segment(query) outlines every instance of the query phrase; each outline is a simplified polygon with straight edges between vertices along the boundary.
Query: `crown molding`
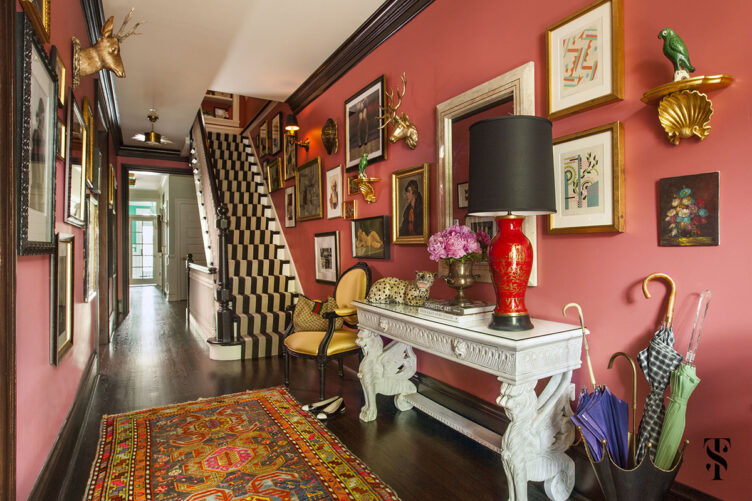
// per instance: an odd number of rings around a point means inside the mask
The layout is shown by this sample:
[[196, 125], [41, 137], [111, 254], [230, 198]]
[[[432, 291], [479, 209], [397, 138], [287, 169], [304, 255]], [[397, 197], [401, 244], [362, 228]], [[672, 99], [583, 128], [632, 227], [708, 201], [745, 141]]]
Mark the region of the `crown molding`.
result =
[[117, 152], [118, 156], [124, 157], [153, 159], [156, 160], [165, 160], [188, 163], [188, 157], [182, 156], [179, 150], [150, 148], [142, 146], [121, 145]]
[[342, 76], [371, 52], [404, 26], [434, 1], [432, 0], [388, 0], [361, 25], [315, 72], [294, 91], [286, 101], [295, 115], [319, 96]]

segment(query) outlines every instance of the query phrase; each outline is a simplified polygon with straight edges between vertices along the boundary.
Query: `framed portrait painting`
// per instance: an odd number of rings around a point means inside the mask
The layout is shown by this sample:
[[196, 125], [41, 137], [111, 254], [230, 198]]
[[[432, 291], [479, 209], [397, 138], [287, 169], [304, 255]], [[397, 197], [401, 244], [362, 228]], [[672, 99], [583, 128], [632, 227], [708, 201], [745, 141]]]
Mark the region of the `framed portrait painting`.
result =
[[65, 201], [65, 211], [64, 218], [65, 222], [83, 228], [85, 220], [85, 203], [86, 184], [84, 167], [87, 160], [87, 153], [85, 145], [87, 144], [87, 131], [83, 116], [72, 91], [70, 91], [67, 121], [67, 147], [65, 177], [66, 184]]
[[276, 158], [267, 164], [267, 170], [268, 172], [267, 177], [269, 193], [281, 189], [283, 186], [282, 174], [281, 169], [281, 162], [279, 158]]
[[350, 171], [357, 168], [363, 154], [367, 153], [368, 163], [386, 159], [386, 130], [381, 128], [382, 120], [378, 118], [384, 105], [385, 77], [383, 74], [345, 101], [346, 163], [346, 170]]
[[697, 174], [659, 179], [659, 246], [719, 246], [719, 172]]
[[318, 282], [335, 284], [339, 275], [339, 232], [333, 231], [334, 232], [318, 233], [314, 235], [314, 245], [315, 279]]
[[548, 118], [552, 120], [624, 98], [624, 72], [622, 0], [598, 0], [546, 29], [548, 75]]
[[17, 202], [17, 249], [19, 254], [53, 254], [55, 247], [54, 235], [56, 138], [58, 100], [57, 79], [52, 65], [27, 16], [23, 13], [17, 13], [17, 56], [16, 67], [18, 71], [17, 110], [16, 127], [18, 131], [16, 149], [18, 153], [17, 163], [18, 189]]
[[284, 162], [284, 180], [288, 180], [294, 178], [297, 165], [297, 147], [294, 136], [287, 134], [283, 134], [283, 140], [284, 150], [283, 154]]
[[623, 163], [624, 137], [623, 126], [619, 121], [610, 124], [554, 139], [553, 143], [556, 213], [548, 215], [548, 233], [556, 234], [611, 232], [623, 232], [625, 225], [624, 211], [625, 207], [624, 168]]
[[281, 149], [281, 130], [282, 114], [283, 113], [279, 112], [272, 118], [271, 123], [271, 149], [270, 153], [275, 154], [279, 153]]
[[342, 181], [343, 177], [341, 164], [335, 168], [331, 169], [326, 172], [326, 191], [327, 219], [342, 217], [342, 206], [343, 198]]
[[285, 189], [285, 227], [296, 227], [295, 206], [295, 186], [290, 186]]
[[351, 222], [351, 230], [353, 258], [388, 259], [390, 254], [389, 231], [389, 216], [375, 216], [366, 218], [356, 219]]
[[429, 206], [428, 202], [429, 184], [429, 164], [425, 163], [419, 166], [392, 172], [392, 235], [394, 244], [427, 244], [429, 236]]
[[304, 221], [323, 217], [321, 178], [321, 169], [320, 156], [299, 166], [296, 172], [296, 211], [297, 221]]
[[50, 361], [51, 365], [57, 365], [66, 352], [73, 346], [73, 335], [74, 277], [73, 273], [74, 259], [74, 236], [66, 234], [57, 234], [55, 252], [52, 257], [51, 303], [52, 307], [52, 327], [50, 341]]

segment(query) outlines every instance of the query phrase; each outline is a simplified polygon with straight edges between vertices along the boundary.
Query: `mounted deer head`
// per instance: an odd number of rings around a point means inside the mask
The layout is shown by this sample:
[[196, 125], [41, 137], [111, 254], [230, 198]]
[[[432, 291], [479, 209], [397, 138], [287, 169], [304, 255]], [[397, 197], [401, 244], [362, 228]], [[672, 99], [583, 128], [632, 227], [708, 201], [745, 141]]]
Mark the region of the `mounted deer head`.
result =
[[135, 10], [132, 8], [126, 17], [117, 34], [113, 36], [114, 16], [110, 17], [103, 25], [98, 39], [95, 45], [81, 50], [79, 40], [73, 36], [74, 53], [73, 58], [73, 89], [77, 87], [80, 82], [80, 77], [93, 74], [102, 69], [107, 69], [113, 72], [117, 77], [122, 78], [126, 76], [120, 53], [120, 43], [130, 36], [141, 34], [135, 31], [140, 26], [141, 22], [136, 23], [130, 31], [124, 32]]
[[384, 115], [377, 117], [380, 119], [386, 119], [380, 128], [386, 128], [390, 122], [394, 125], [392, 133], [389, 137], [390, 142], [395, 143], [400, 140], [405, 139], [407, 146], [411, 149], [415, 149], [418, 142], [418, 132], [416, 126], [410, 122], [409, 118], [404, 112], [398, 117], [397, 111], [401, 104], [406, 90], [406, 76], [404, 72], [401, 76], [403, 84], [403, 91], [397, 95], [398, 101], [394, 106], [394, 92], [387, 91], [386, 96], [388, 101], [386, 107], [382, 108]]

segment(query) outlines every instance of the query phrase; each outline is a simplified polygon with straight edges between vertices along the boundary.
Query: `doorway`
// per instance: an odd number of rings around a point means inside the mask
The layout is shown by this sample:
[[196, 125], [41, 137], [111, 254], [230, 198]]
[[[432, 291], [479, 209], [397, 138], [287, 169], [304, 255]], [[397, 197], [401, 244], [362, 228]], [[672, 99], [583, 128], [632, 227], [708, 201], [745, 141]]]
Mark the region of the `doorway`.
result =
[[130, 215], [130, 222], [131, 246], [130, 261], [130, 280], [133, 285], [157, 285], [157, 263], [155, 257], [158, 246], [157, 237], [158, 233], [157, 224], [157, 216], [156, 215]]

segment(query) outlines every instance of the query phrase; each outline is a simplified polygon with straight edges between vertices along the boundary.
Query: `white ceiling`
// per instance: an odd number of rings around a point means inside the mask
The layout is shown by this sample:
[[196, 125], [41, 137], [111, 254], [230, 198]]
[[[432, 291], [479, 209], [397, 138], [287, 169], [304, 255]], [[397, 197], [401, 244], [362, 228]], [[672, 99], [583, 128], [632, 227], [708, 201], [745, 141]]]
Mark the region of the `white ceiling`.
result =
[[145, 191], [152, 191], [157, 192], [161, 191], [161, 187], [163, 180], [169, 175], [144, 171], [136, 171], [132, 172], [137, 182], [131, 188], [132, 190]]
[[128, 37], [120, 46], [127, 78], [114, 78], [124, 143], [135, 145], [144, 145], [129, 138], [150, 129], [146, 116], [150, 107], [156, 107], [160, 117], [155, 129], [175, 143], [165, 147], [181, 149], [206, 89], [236, 93], [247, 96], [283, 101], [319, 67], [381, 4], [384, 0], [103, 0], [105, 17], [115, 16], [115, 33], [132, 6], [136, 8], [131, 22], [144, 21], [138, 30], [142, 35]]

